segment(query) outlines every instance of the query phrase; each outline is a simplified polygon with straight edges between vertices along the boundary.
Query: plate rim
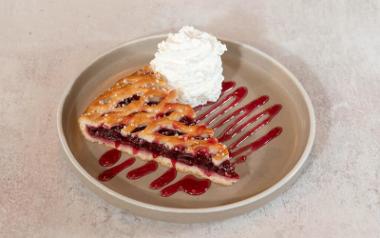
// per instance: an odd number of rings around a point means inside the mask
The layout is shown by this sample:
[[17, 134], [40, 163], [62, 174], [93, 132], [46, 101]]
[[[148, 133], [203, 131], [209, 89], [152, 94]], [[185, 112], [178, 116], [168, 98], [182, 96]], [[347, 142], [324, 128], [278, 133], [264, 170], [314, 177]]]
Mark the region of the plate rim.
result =
[[209, 207], [197, 208], [180, 208], [161, 206], [143, 202], [134, 199], [123, 195], [107, 187], [90, 175], [78, 162], [68, 146], [66, 138], [63, 131], [63, 110], [66, 100], [78, 78], [90, 67], [99, 60], [114, 51], [120, 48], [143, 41], [165, 37], [168, 33], [163, 34], [158, 34], [137, 38], [120, 44], [100, 54], [87, 64], [87, 66], [77, 74], [77, 75], [66, 87], [60, 99], [57, 111], [57, 125], [59, 140], [69, 160], [76, 169], [85, 178], [93, 185], [104, 192], [113, 197], [127, 203], [144, 208], [162, 212], [177, 213], [183, 213], [187, 214], [192, 213], [205, 213], [220, 212], [235, 209], [246, 206], [266, 198], [271, 200], [279, 195], [278, 191], [290, 184], [293, 179], [297, 176], [299, 171], [303, 168], [308, 159], [314, 143], [316, 130], [316, 119], [313, 105], [309, 96], [300, 82], [294, 75], [294, 74], [278, 61], [262, 51], [248, 44], [235, 40], [224, 37], [217, 37], [219, 40], [239, 45], [250, 50], [264, 58], [284, 72], [294, 84], [301, 94], [305, 102], [310, 122], [309, 132], [306, 145], [298, 161], [288, 173], [273, 185], [257, 194], [247, 198], [228, 204]]

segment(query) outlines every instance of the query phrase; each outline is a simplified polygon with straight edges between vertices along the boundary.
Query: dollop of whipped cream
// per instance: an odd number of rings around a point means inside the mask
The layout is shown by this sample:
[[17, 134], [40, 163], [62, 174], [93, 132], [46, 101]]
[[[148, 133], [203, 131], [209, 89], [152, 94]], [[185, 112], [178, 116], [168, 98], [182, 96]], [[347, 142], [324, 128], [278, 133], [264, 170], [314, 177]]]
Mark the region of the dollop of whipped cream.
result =
[[220, 42], [216, 37], [204, 32], [198, 30], [190, 26], [184, 26], [179, 32], [174, 34], [170, 33], [165, 41], [158, 44], [158, 50], [155, 54], [154, 58], [150, 63], [151, 68], [165, 77], [168, 82], [169, 86], [177, 90], [179, 94], [179, 100], [183, 103], [189, 104], [194, 107], [200, 105], [205, 104], [209, 101], [213, 102], [217, 100], [221, 93], [223, 77], [223, 72], [221, 56], [227, 49], [225, 45]]

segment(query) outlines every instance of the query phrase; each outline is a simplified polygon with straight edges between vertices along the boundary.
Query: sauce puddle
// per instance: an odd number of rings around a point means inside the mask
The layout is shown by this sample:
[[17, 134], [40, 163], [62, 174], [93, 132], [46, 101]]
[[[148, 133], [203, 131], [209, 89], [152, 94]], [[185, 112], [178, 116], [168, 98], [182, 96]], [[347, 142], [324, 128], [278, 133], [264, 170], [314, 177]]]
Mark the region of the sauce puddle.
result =
[[211, 181], [207, 179], [199, 179], [192, 175], [187, 175], [177, 182], [173, 184], [168, 186], [161, 190], [161, 196], [166, 197], [170, 196], [179, 191], [181, 191], [185, 192], [190, 195], [200, 195], [206, 192], [210, 186], [211, 185]]

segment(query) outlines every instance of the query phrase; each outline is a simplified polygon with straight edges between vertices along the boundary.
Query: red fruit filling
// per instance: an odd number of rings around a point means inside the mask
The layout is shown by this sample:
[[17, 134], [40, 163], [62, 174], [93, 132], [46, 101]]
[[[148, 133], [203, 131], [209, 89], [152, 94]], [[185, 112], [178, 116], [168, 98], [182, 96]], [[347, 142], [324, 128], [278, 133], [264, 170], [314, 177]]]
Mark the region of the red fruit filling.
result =
[[140, 96], [136, 95], [132, 95], [134, 96], [125, 99], [117, 103], [116, 108], [122, 107], [127, 105], [131, 103], [133, 101], [139, 100], [140, 98]]
[[[229, 161], [225, 161], [217, 167], [212, 162], [211, 156], [208, 151], [202, 150], [194, 154], [185, 152], [185, 148], [181, 146], [178, 146], [172, 149], [169, 148], [164, 145], [154, 142], [150, 142], [132, 135], [123, 136], [121, 133], [122, 125], [110, 128], [106, 128], [102, 126], [98, 127], [92, 127], [88, 126], [87, 130], [90, 136], [130, 146], [137, 150], [144, 150], [149, 152], [156, 156], [162, 156], [181, 163], [192, 166], [196, 166], [205, 171], [212, 171], [220, 175], [231, 178], [239, 178], [239, 175], [234, 170], [234, 166]], [[170, 129], [162, 128], [158, 132], [164, 135], [170, 136], [177, 135], [181, 135], [182, 133], [178, 131]], [[137, 132], [144, 129], [146, 127], [137, 127], [133, 132]], [[198, 138], [202, 140], [206, 138]]]

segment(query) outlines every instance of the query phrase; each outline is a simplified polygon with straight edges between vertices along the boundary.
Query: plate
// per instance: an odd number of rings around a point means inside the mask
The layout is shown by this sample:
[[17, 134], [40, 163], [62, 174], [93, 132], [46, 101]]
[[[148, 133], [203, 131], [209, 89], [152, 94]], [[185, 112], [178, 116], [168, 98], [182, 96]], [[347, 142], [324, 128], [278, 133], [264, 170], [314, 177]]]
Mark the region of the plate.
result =
[[[264, 146], [250, 154], [245, 162], [237, 165], [236, 171], [242, 176], [238, 183], [228, 187], [214, 184], [210, 188], [205, 194], [198, 196], [191, 196], [182, 192], [177, 193], [170, 197], [161, 197], [159, 191], [150, 189], [149, 183], [164, 172], [165, 168], [160, 168], [155, 172], [138, 180], [127, 180], [126, 172], [144, 163], [139, 161], [107, 182], [101, 182], [97, 180], [98, 175], [104, 170], [98, 163], [98, 158], [108, 149], [103, 146], [87, 142], [81, 134], [78, 126], [77, 119], [86, 106], [99, 94], [114, 83], [119, 74], [127, 74], [149, 63], [155, 52], [158, 43], [164, 39], [167, 35], [158, 35], [140, 39], [126, 43], [100, 56], [85, 69], [68, 88], [64, 95], [58, 110], [58, 129], [61, 142], [67, 157], [86, 185], [107, 201], [138, 215], [161, 220], [184, 223], [195, 222], [202, 222], [223, 219], [243, 213], [259, 207], [272, 199], [286, 189], [295, 179], [305, 165], [313, 143], [315, 132], [315, 118], [312, 105], [307, 94], [297, 79], [286, 68], [266, 54], [248, 45], [229, 40], [221, 40], [227, 45], [228, 51], [222, 56], [225, 81], [234, 81], [237, 87], [244, 87], [248, 89], [248, 94], [239, 105], [243, 106], [254, 99], [264, 95], [269, 96], [269, 101], [256, 111], [259, 112], [278, 104], [282, 105], [281, 111], [268, 123], [247, 139], [245, 143], [259, 139], [271, 130], [278, 127], [282, 127], [282, 133]], [[123, 154], [122, 158], [126, 159], [128, 155]], [[178, 179], [184, 175], [179, 173]]]

